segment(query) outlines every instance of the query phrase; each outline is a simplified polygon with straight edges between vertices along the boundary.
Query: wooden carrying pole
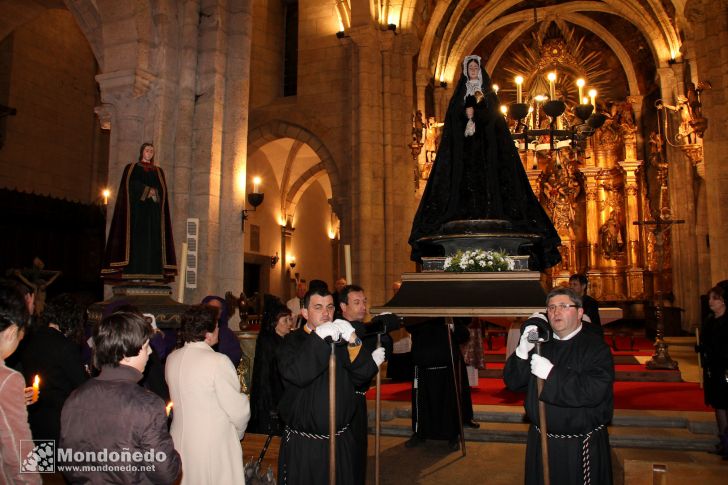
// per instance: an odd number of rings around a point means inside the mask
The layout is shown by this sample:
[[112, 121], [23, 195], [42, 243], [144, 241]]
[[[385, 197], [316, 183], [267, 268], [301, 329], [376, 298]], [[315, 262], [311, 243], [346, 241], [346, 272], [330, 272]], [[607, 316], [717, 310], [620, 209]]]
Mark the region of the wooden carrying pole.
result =
[[451, 363], [455, 393], [460, 436], [460, 441], [462, 456], [466, 457], [466, 450], [464, 436], [464, 429], [463, 425], [461, 401], [460, 385], [460, 373], [456, 371], [454, 357], [452, 334], [450, 330], [450, 325], [454, 323], [452, 317], [448, 317], [446, 320], [448, 341], [450, 351]]
[[329, 454], [329, 485], [336, 485], [336, 367], [335, 342], [330, 342], [331, 350], [329, 361], [329, 443], [330, 447]]
[[[381, 424], [381, 367], [376, 374], [376, 388], [375, 411], [375, 485], [380, 485], [380, 446]], [[377, 348], [381, 347], [381, 334], [377, 334]]]
[[[540, 398], [544, 384], [544, 380], [540, 378], [537, 378], [537, 388], [539, 400], [538, 402], [540, 434], [541, 442], [541, 449], [543, 473], [543, 481], [544, 485], [550, 485], [549, 459], [548, 452], [548, 444], [547, 427], [545, 403]], [[535, 342], [536, 354], [541, 355], [541, 342]]]

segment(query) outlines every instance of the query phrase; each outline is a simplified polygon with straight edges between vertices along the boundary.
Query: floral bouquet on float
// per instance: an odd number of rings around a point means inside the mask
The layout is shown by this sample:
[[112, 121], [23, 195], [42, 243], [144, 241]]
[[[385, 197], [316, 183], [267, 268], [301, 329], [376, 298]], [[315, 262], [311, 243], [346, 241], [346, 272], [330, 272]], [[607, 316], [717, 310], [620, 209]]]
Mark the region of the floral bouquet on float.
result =
[[515, 260], [502, 251], [489, 251], [477, 249], [476, 250], [458, 251], [453, 255], [446, 257], [443, 268], [446, 272], [490, 272], [515, 271]]

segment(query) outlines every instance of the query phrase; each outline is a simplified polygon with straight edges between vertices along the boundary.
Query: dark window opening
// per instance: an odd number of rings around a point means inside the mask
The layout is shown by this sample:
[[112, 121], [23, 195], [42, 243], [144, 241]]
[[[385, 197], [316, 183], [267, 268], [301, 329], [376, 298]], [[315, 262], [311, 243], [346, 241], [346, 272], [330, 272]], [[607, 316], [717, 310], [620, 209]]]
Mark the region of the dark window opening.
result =
[[283, 96], [295, 96], [297, 93], [297, 71], [298, 49], [298, 0], [284, 0], [284, 48], [283, 91]]

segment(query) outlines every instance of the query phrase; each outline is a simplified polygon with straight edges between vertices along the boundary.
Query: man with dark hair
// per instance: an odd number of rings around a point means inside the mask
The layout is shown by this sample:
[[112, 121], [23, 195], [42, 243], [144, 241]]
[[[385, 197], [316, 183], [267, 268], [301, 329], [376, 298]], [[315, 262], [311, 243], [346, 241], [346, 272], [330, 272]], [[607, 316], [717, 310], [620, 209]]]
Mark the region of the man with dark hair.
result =
[[[371, 353], [377, 349], [377, 336], [373, 334], [367, 336], [366, 327], [364, 320], [368, 312], [366, 296], [362, 287], [355, 285], [345, 285], [339, 293], [339, 305], [342, 319], [348, 321], [353, 327], [356, 333], [361, 339], [364, 349]], [[371, 380], [355, 387], [356, 397], [356, 412], [352, 422], [352, 431], [355, 438], [356, 456], [354, 475], [360, 484], [364, 484], [366, 480], [366, 469], [368, 446], [368, 417], [366, 393], [370, 386]], [[385, 350], [385, 357], [392, 354], [392, 340], [386, 332], [381, 339], [382, 346]]]
[[26, 382], [31, 383], [36, 375], [41, 376], [43, 388], [37, 402], [28, 408], [30, 424], [34, 439], [52, 439], [58, 441], [60, 437], [60, 418], [63, 405], [70, 393], [88, 379], [82, 361], [80, 349], [80, 341], [83, 335], [83, 310], [69, 295], [65, 294], [53, 298], [46, 306], [40, 320], [42, 325], [37, 328], [30, 334], [22, 351], [21, 360], [23, 372]]
[[336, 398], [335, 402], [336, 434], [336, 484], [343, 485], [359, 483], [355, 466], [357, 449], [351, 427], [356, 410], [355, 387], [369, 383], [384, 359], [384, 348], [370, 352], [364, 349], [352, 326], [344, 321], [332, 322], [334, 310], [333, 297], [325, 288], [315, 288], [308, 291], [304, 298], [303, 316], [307, 321], [304, 326], [290, 333], [283, 341], [277, 353], [280, 373], [283, 379], [284, 391], [279, 406], [279, 413], [286, 426], [280, 448], [278, 478], [280, 483], [305, 485], [328, 483], [329, 411], [329, 359], [332, 352], [329, 342], [337, 342], [340, 336], [348, 345], [335, 345], [333, 349], [335, 361]]
[[[86, 382], [73, 392], [66, 401], [61, 414], [61, 448], [72, 450], [74, 457], [79, 451], [85, 455], [84, 460], [64, 464], [76, 467], [65, 472], [67, 478], [74, 483], [173, 483], [180, 473], [181, 461], [168, 431], [165, 404], [158, 396], [138, 385], [151, 351], [149, 341], [153, 333], [151, 325], [142, 317], [134, 313], [117, 312], [103, 319], [94, 332], [94, 365], [101, 371], [99, 376]], [[109, 461], [114, 452], [119, 460]], [[88, 471], [88, 467], [98, 467], [96, 471]], [[106, 470], [100, 471], [105, 465], [110, 465]]]
[[19, 473], [25, 456], [21, 456], [20, 447], [21, 440], [31, 440], [31, 434], [28, 422], [24, 391], [24, 381], [21, 374], [5, 365], [5, 360], [15, 351], [23, 337], [29, 321], [29, 311], [23, 296], [16, 285], [10, 281], [0, 280], [0, 397], [0, 466], [0, 483], [12, 483], [41, 484], [41, 476], [36, 473]]
[[[614, 366], [610, 350], [602, 338], [593, 333], [582, 331], [582, 299], [569, 288], [560, 287], [552, 290], [546, 300], [549, 327], [545, 322], [526, 321], [517, 350], [508, 358], [504, 371], [504, 380], [509, 390], [526, 392], [525, 409], [531, 424], [528, 435], [525, 466], [526, 484], [535, 485], [542, 483], [543, 474], [539, 420], [539, 401], [545, 402], [545, 417], [547, 422], [550, 483], [562, 485], [590, 483], [612, 484], [609, 436], [606, 428], [613, 416], [613, 398]], [[528, 337], [537, 331], [541, 341], [541, 355], [533, 353], [535, 345]], [[543, 380], [543, 389], [539, 396], [536, 379]]]
[[573, 275], [569, 279], [569, 286], [582, 300], [582, 306], [585, 316], [589, 318], [583, 320], [588, 323], [583, 328], [597, 333], [603, 337], [603, 328], [602, 330], [597, 300], [587, 295], [588, 285], [588, 280], [586, 275], [578, 273]]

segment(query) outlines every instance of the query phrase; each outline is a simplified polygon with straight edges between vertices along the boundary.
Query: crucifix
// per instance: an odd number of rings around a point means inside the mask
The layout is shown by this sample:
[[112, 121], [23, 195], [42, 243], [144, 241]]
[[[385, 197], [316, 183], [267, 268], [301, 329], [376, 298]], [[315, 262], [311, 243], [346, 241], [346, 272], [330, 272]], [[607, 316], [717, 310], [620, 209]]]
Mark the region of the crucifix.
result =
[[658, 217], [658, 220], [646, 221], [635, 221], [634, 225], [654, 226], [653, 233], [655, 236], [655, 249], [657, 256], [658, 288], [656, 292], [655, 312], [656, 324], [655, 350], [650, 360], [646, 363], [646, 367], [650, 369], [665, 369], [674, 370], [678, 368], [678, 362], [671, 358], [668, 351], [668, 346], [664, 340], [664, 321], [663, 302], [664, 294], [663, 290], [664, 286], [664, 245], [667, 233], [673, 224], [681, 224], [685, 222], [684, 220], [675, 220], [668, 218]]

